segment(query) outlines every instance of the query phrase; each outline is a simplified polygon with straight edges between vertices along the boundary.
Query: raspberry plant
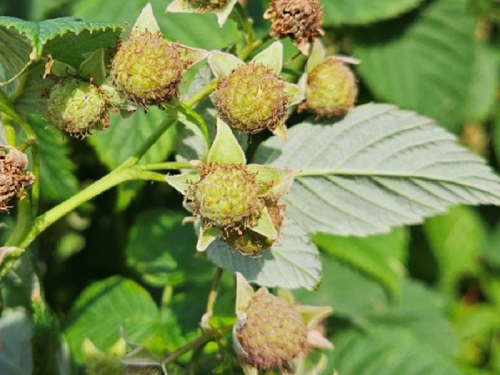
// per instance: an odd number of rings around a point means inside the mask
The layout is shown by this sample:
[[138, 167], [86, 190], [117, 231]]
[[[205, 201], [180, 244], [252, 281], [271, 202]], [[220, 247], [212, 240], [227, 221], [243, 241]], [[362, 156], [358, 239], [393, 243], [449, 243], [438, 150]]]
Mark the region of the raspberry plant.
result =
[[[499, 232], [500, 179], [496, 173], [500, 152], [498, 101], [498, 6], [496, 1], [412, 0], [356, 0], [268, 0], [248, 1], [184, 0], [143, 2], [76, 0], [63, 7], [36, 5], [17, 18], [0, 15], [0, 229], [0, 375], [238, 374], [403, 374], [492, 375], [500, 371], [500, 237]], [[13, 15], [9, 1], [0, 8]]]

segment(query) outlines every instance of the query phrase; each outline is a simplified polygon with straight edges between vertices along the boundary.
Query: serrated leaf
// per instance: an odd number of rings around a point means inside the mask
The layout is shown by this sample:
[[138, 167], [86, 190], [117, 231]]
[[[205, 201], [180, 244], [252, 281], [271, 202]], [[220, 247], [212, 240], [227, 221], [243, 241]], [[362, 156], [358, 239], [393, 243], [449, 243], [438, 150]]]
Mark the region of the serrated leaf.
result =
[[161, 209], [144, 212], [138, 215], [132, 228], [126, 250], [128, 263], [130, 267], [138, 272], [144, 281], [153, 286], [163, 287], [167, 284], [171, 286], [183, 285], [187, 282], [193, 281], [192, 275], [196, 275], [196, 281], [207, 280], [207, 270], [211, 275], [211, 268], [209, 263], [199, 257], [196, 251], [196, 237], [192, 226], [181, 224], [186, 214]]
[[31, 375], [33, 366], [32, 361], [31, 341], [32, 331], [32, 323], [27, 313], [21, 309], [7, 309], [3, 314], [0, 320], [0, 337], [2, 337], [2, 349], [0, 352], [0, 367], [2, 375]]
[[329, 359], [329, 369], [324, 373], [330, 373], [334, 367], [342, 375], [370, 375], [374, 374], [395, 375], [423, 375], [462, 375], [453, 357], [443, 355], [414, 337], [411, 331], [401, 328], [388, 327], [367, 333], [351, 330], [337, 336], [332, 339], [335, 344], [335, 351], [328, 353]]
[[458, 283], [462, 277], [467, 276], [477, 275], [480, 270], [479, 258], [480, 256], [480, 250], [483, 246], [486, 235], [484, 226], [480, 218], [473, 209], [466, 207], [454, 207], [446, 214], [431, 218], [425, 222], [424, 230], [439, 268], [440, 276], [439, 281], [442, 287], [449, 293], [455, 293]]
[[375, 2], [371, 0], [351, 0], [347, 1], [341, 0], [320, 0], [323, 6], [324, 18], [324, 23], [328, 25], [362, 25], [386, 19], [393, 18], [418, 6], [424, 0], [379, 0]]
[[83, 361], [82, 345], [86, 337], [101, 351], [109, 350], [120, 338], [120, 330], [122, 326], [130, 339], [150, 347], [146, 344], [162, 338], [157, 331], [160, 324], [160, 314], [157, 307], [148, 292], [133, 281], [118, 277], [112, 277], [93, 284], [84, 291], [77, 300], [69, 314], [67, 323], [64, 332], [72, 352], [79, 363]]
[[434, 124], [432, 120], [388, 105], [367, 104], [350, 111], [345, 118], [333, 125], [327, 121], [316, 123], [309, 121], [294, 126], [290, 131], [290, 141], [284, 145], [276, 136], [263, 143], [256, 152], [255, 159], [257, 163], [290, 168], [298, 172], [289, 193], [286, 197], [288, 215], [310, 232], [323, 232], [332, 234], [365, 236], [370, 234], [386, 232], [393, 226], [421, 223], [424, 218], [444, 211], [453, 204], [500, 204], [500, 180], [481, 159], [457, 144], [455, 137]]
[[355, 32], [355, 56], [362, 61], [358, 69], [360, 74], [378, 100], [387, 101], [436, 119], [439, 124], [453, 131], [457, 131], [465, 118], [464, 109], [472, 77], [474, 62], [474, 21], [464, 2], [453, 0], [439, 0], [428, 3], [419, 13], [366, 28], [361, 28]]
[[41, 21], [39, 23], [24, 21], [16, 18], [0, 16], [0, 38], [3, 42], [0, 46], [0, 66], [4, 73], [0, 77], [2, 81], [16, 79], [4, 89], [8, 96], [14, 95], [22, 82], [16, 78], [23, 73], [30, 63], [50, 54], [54, 59], [65, 63], [77, 68], [84, 59], [83, 53], [95, 51], [100, 48], [106, 48], [115, 45], [118, 36], [122, 30], [120, 26], [102, 22], [86, 22], [81, 19], [67, 17]]
[[391, 234], [372, 236], [365, 238], [341, 237], [329, 235], [321, 233], [314, 235], [312, 239], [315, 244], [329, 255], [334, 257], [381, 283], [390, 295], [394, 297], [399, 297], [400, 291], [400, 281], [405, 272], [404, 266], [398, 258], [394, 256], [388, 256], [386, 247], [398, 253], [406, 253], [406, 242], [404, 238], [399, 235], [402, 231], [396, 231]]
[[[32, 116], [30, 120], [31, 125], [37, 136], [39, 144], [40, 160], [40, 174], [44, 177], [40, 179], [41, 189], [41, 193], [44, 200], [55, 201], [62, 201], [69, 198], [80, 191], [79, 182], [75, 175], [75, 171], [76, 167], [70, 156], [70, 151], [67, 142], [67, 140], [59, 130], [55, 128], [47, 127], [47, 124], [38, 117]], [[29, 165], [33, 165], [31, 161]]]
[[275, 243], [269, 251], [264, 252], [262, 256], [257, 258], [246, 257], [234, 251], [222, 241], [216, 240], [207, 249], [208, 256], [215, 264], [231, 273], [239, 272], [250, 282], [269, 287], [282, 287], [292, 289], [303, 287], [310, 290], [317, 286], [321, 278], [321, 264], [316, 247], [312, 244], [304, 231], [295, 223], [289, 219], [285, 219], [282, 230], [282, 238]]

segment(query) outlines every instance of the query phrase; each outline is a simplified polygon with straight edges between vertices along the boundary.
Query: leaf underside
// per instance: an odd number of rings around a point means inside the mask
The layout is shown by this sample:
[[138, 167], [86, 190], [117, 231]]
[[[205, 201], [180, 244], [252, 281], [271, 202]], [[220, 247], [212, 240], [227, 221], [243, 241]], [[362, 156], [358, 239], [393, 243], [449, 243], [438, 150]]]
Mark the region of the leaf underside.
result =
[[481, 159], [457, 144], [455, 137], [439, 127], [430, 119], [384, 104], [367, 104], [350, 111], [347, 116], [335, 124], [327, 122], [315, 123], [309, 120], [290, 129], [290, 141], [283, 146], [281, 141], [274, 137], [262, 144], [257, 151], [254, 162], [270, 164], [277, 167], [288, 167], [298, 172], [289, 194], [285, 197], [288, 215], [308, 231], [363, 236], [387, 231], [393, 226], [421, 223], [424, 218], [444, 211], [450, 206], [461, 203], [472, 205], [483, 204], [500, 204], [500, 180]]

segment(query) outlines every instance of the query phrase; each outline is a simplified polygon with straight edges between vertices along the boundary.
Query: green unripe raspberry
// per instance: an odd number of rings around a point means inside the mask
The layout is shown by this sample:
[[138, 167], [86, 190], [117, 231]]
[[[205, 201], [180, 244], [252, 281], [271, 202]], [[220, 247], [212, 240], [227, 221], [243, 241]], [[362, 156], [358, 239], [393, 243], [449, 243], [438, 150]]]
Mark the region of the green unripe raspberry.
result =
[[274, 73], [269, 68], [262, 64], [250, 64], [241, 64], [227, 76], [219, 79], [216, 94], [218, 111], [222, 119], [230, 126], [245, 133], [254, 134], [268, 128], [272, 130], [284, 119], [287, 113], [287, 105], [288, 99], [284, 89], [285, 85], [283, 79]]
[[[246, 256], [257, 257], [261, 255], [264, 250], [269, 250], [274, 243], [275, 240], [255, 232], [249, 229], [240, 230], [231, 231], [221, 239], [225, 242], [232, 248], [237, 251]], [[275, 228], [279, 233], [281, 228], [283, 220], [282, 206], [273, 200], [265, 203]]]
[[259, 189], [257, 181], [254, 175], [248, 172], [245, 165], [233, 164], [208, 164], [201, 175], [201, 179], [193, 186], [194, 190], [193, 208], [195, 213], [205, 220], [208, 225], [223, 228], [231, 228], [244, 227], [260, 216], [262, 208], [262, 203], [259, 197]]
[[336, 116], [344, 114], [355, 105], [357, 94], [357, 86], [355, 77], [350, 68], [340, 59], [333, 57], [327, 59], [313, 69], [308, 76], [307, 84], [305, 92], [305, 102], [301, 104], [300, 109], [307, 109], [319, 116]]
[[140, 105], [147, 106], [161, 103], [178, 96], [178, 88], [181, 81], [184, 66], [179, 54], [177, 46], [164, 39], [162, 35], [158, 34], [145, 33], [140, 35], [135, 35], [121, 44], [113, 60], [111, 72], [112, 79], [117, 88], [130, 99]]
[[242, 361], [256, 368], [266, 370], [274, 368], [282, 368], [307, 349], [307, 327], [302, 317], [294, 307], [285, 300], [268, 293], [263, 293], [261, 288], [253, 297], [246, 312], [247, 318], [243, 325], [236, 330], [236, 336], [239, 344], [246, 354], [240, 357]]
[[106, 102], [102, 94], [96, 86], [88, 82], [74, 78], [69, 78], [57, 83], [51, 87], [47, 103], [48, 109], [48, 121], [56, 126], [60, 129], [69, 133], [75, 136], [86, 136], [96, 125], [100, 124], [104, 127], [107, 127], [108, 118], [106, 112]]

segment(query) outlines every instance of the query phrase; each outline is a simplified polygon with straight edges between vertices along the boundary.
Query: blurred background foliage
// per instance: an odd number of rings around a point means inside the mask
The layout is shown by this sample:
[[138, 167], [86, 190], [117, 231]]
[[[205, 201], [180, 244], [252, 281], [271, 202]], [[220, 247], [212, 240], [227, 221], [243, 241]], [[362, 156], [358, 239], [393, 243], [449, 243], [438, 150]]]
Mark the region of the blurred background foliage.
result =
[[[191, 228], [180, 225], [183, 217], [182, 198], [165, 184], [127, 183], [96, 198], [48, 229], [32, 249], [2, 282], [4, 311], [0, 324], [1, 345], [0, 366], [2, 375], [29, 374], [32, 368], [23, 358], [35, 351], [34, 374], [50, 365], [37, 362], [40, 347], [35, 340], [50, 344], [50, 333], [60, 328], [65, 337], [56, 367], [63, 373], [106, 374], [106, 360], [125, 351], [118, 329], [123, 324], [128, 336], [160, 356], [195, 338], [215, 268], [206, 258], [195, 253], [195, 239]], [[323, 280], [316, 292], [296, 291], [297, 300], [305, 303], [334, 306], [335, 312], [325, 328], [336, 349], [325, 353], [329, 359], [325, 374], [331, 374], [334, 368], [342, 375], [418, 375], [489, 375], [500, 374], [500, 217], [498, 208], [455, 207], [445, 214], [428, 220], [422, 226], [394, 229], [390, 234], [358, 238], [316, 234], [313, 239], [322, 252]], [[356, 69], [360, 90], [359, 103], [388, 102], [433, 118], [443, 127], [456, 134], [460, 142], [485, 159], [498, 171], [500, 159], [500, 108], [499, 104], [500, 60], [500, 0], [323, 0], [325, 40], [330, 54], [352, 55], [363, 61]], [[53, 206], [103, 175], [118, 164], [166, 115], [152, 109], [148, 114], [138, 113], [128, 119], [114, 118], [111, 129], [85, 142], [62, 139], [58, 133], [41, 132], [42, 174], [48, 177], [42, 182], [43, 210]], [[0, 0], [0, 13], [33, 21], [69, 15], [89, 20], [132, 25], [147, 0], [101, 1], [97, 0]], [[232, 21], [219, 30], [214, 15], [162, 14], [169, 1], [151, 0], [161, 27], [167, 37], [190, 46], [208, 49], [232, 48], [241, 38]], [[230, 356], [217, 354], [217, 346], [210, 344], [204, 348], [205, 359], [196, 366], [187, 355], [170, 369], [175, 374], [187, 368], [198, 373], [239, 373]], [[221, 322], [233, 322], [232, 277], [224, 275], [216, 313]], [[175, 129], [167, 134], [149, 155], [151, 161], [173, 159], [177, 146]], [[264, 0], [247, 0], [247, 7], [259, 37], [267, 33], [270, 24], [261, 18], [268, 2]], [[33, 272], [39, 276], [49, 310], [33, 298]], [[295, 79], [306, 60], [299, 57], [285, 67], [288, 78]], [[285, 40], [285, 61], [296, 53], [294, 47]], [[46, 314], [56, 315], [61, 327], [47, 323]], [[40, 130], [47, 125], [35, 116], [29, 121]], [[10, 227], [15, 216], [3, 216], [3, 226]], [[299, 122], [305, 115], [294, 115], [291, 124]], [[22, 308], [36, 312], [31, 320]], [[264, 136], [256, 136], [253, 141], [256, 146]], [[219, 348], [229, 347], [229, 343], [220, 342]]]

